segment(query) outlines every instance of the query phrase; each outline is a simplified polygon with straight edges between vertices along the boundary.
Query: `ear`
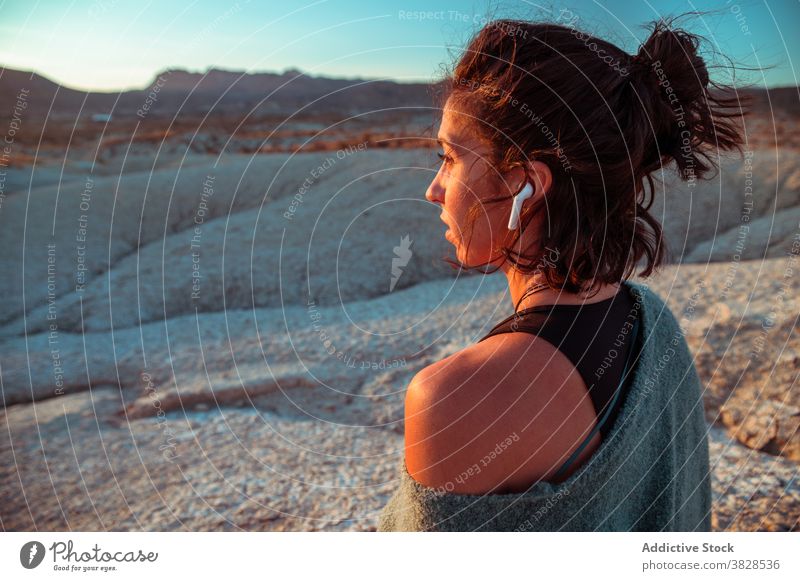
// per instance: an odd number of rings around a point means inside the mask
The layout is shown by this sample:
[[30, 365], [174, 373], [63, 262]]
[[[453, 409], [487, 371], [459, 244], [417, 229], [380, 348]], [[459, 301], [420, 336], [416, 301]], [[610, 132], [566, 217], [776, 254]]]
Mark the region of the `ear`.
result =
[[503, 177], [510, 189], [510, 193], [515, 194], [522, 190], [526, 182], [530, 182], [534, 189], [534, 193], [533, 197], [544, 195], [548, 192], [552, 185], [553, 178], [552, 173], [549, 168], [544, 162], [538, 161], [531, 161], [523, 165], [514, 167]]
[[534, 189], [534, 196], [538, 196], [545, 195], [551, 188], [553, 179], [552, 174], [548, 166], [544, 162], [538, 161], [531, 161], [527, 165], [529, 179]]

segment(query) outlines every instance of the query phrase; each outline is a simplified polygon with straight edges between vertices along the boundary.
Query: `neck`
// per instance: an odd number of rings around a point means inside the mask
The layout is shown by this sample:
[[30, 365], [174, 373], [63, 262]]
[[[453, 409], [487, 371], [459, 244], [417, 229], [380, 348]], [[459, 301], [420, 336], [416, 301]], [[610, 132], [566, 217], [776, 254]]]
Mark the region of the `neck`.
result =
[[557, 304], [589, 304], [602, 301], [612, 297], [619, 291], [620, 283], [601, 284], [598, 291], [596, 288], [580, 293], [575, 293], [562, 289], [545, 288], [529, 292], [528, 296], [524, 296], [527, 290], [546, 282], [540, 271], [528, 274], [517, 270], [511, 265], [505, 264], [502, 269], [507, 277], [513, 308], [522, 299], [516, 310], [521, 310], [534, 307]]

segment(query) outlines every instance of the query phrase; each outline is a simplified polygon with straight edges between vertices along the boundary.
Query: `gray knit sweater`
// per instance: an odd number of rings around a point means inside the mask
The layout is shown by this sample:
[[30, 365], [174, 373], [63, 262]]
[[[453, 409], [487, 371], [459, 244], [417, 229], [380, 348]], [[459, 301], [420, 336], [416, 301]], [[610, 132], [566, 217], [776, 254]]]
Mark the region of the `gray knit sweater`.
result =
[[678, 322], [661, 298], [645, 284], [625, 281], [639, 305], [640, 323], [638, 338], [640, 353], [632, 368], [633, 381], [610, 433], [591, 457], [566, 480], [558, 484], [540, 481], [523, 493], [470, 495], [447, 492], [424, 486], [409, 476], [404, 459], [398, 465], [399, 485], [379, 516], [378, 531], [711, 531], [711, 490], [707, 427], [704, 419], [700, 380]]

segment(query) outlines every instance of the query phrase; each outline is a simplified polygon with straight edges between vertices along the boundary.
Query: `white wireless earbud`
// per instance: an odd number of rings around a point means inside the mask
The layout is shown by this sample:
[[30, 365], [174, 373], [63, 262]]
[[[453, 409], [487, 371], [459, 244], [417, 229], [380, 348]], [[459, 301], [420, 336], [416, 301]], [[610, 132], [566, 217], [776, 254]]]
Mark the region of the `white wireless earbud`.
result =
[[527, 182], [523, 188], [513, 199], [511, 212], [508, 225], [508, 229], [511, 230], [518, 228], [519, 224], [519, 219], [523, 202], [532, 196], [535, 191], [529, 182]]

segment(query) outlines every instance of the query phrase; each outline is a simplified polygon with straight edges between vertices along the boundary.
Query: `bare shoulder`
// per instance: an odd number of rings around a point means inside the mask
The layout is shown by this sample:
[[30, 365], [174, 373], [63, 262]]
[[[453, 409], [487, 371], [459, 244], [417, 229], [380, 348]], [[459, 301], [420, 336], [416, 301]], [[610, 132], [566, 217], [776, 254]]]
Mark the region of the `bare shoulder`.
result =
[[[570, 361], [550, 343], [533, 335], [522, 333], [498, 334], [420, 370], [410, 382], [405, 398], [405, 446], [406, 464], [412, 477], [424, 485], [459, 493], [512, 492], [526, 489], [531, 482], [552, 476], [596, 423], [595, 411], [584, 382]], [[576, 468], [600, 444], [598, 434], [575, 464]]]

